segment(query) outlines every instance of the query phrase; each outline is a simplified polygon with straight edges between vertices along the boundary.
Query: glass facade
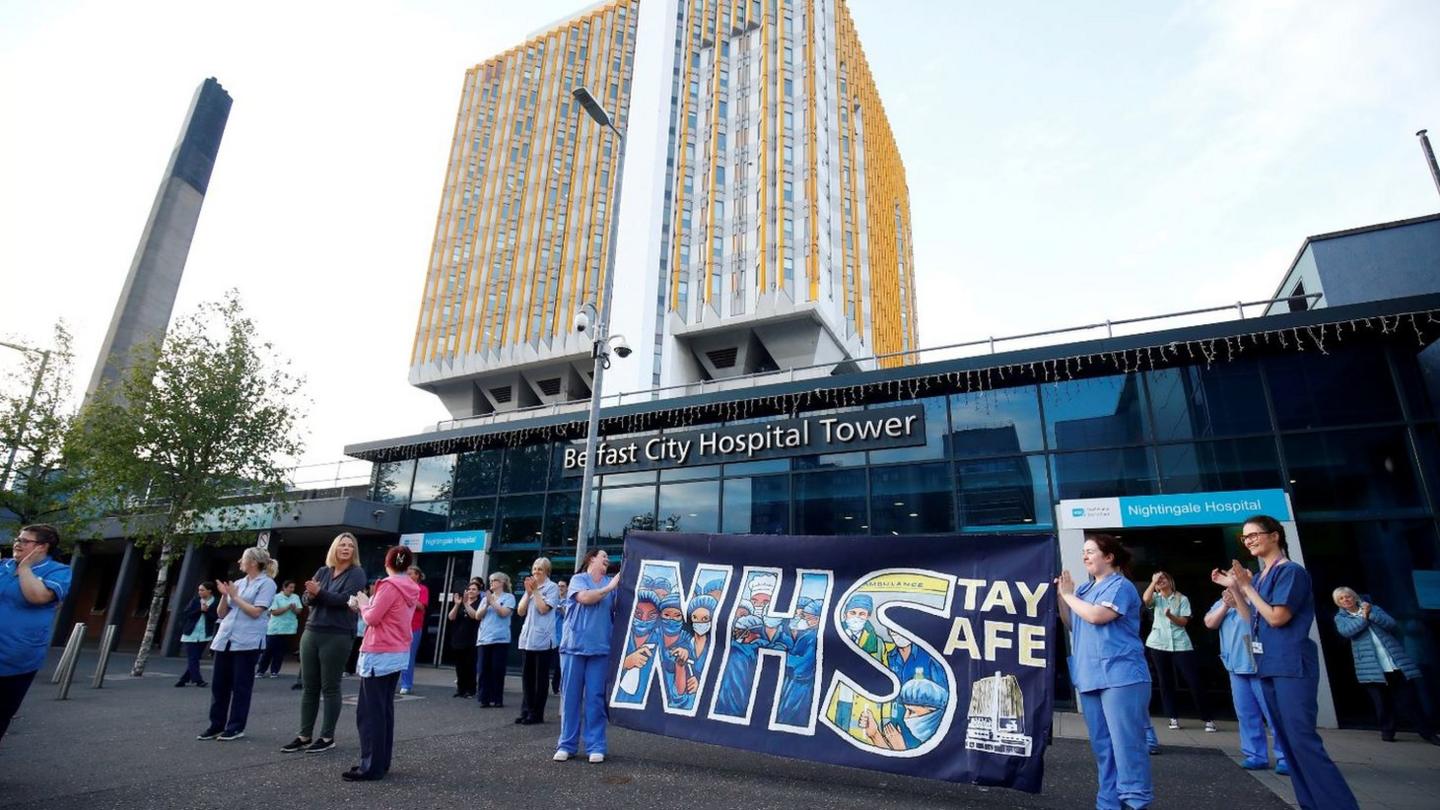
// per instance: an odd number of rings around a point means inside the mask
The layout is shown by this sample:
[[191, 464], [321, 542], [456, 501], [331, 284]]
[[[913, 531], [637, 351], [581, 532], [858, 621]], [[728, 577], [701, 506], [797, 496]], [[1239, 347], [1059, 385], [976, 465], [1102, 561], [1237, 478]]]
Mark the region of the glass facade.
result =
[[[1411, 572], [1440, 570], [1435, 504], [1440, 497], [1440, 428], [1413, 351], [1374, 344], [1181, 367], [869, 405], [869, 411], [916, 403], [925, 407], [925, 444], [912, 447], [598, 476], [594, 515], [596, 543], [616, 557], [631, 530], [781, 534], [893, 534], [1054, 530], [1054, 504], [1060, 499], [1281, 487], [1291, 492], [1305, 561], [1314, 577], [1322, 636], [1342, 722], [1353, 725], [1374, 722], [1349, 662], [1348, 644], [1334, 634], [1331, 590], [1351, 586], [1393, 614], [1405, 629], [1405, 643], [1428, 673], [1429, 697], [1440, 707], [1440, 608], [1418, 592]], [[485, 528], [491, 532], [490, 565], [515, 575], [540, 553], [551, 557], [558, 571], [572, 570], [580, 477], [560, 474], [561, 444], [535, 444], [376, 465], [375, 500], [406, 504], [406, 530]]]

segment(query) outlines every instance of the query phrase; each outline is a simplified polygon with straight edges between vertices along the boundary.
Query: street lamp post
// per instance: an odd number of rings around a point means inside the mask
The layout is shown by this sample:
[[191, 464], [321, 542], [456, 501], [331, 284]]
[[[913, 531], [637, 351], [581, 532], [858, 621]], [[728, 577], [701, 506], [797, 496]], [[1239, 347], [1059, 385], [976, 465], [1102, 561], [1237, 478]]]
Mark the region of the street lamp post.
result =
[[0, 345], [26, 354], [39, 353], [41, 360], [28, 399], [18, 418], [15, 438], [10, 448], [3, 472], [0, 476], [0, 490], [8, 486], [20, 443], [23, 439], [29, 416], [42, 384], [51, 354], [51, 350], [41, 350], [26, 346], [0, 341]]
[[[592, 520], [590, 504], [592, 498], [604, 371], [609, 366], [609, 323], [615, 267], [615, 259], [625, 155], [625, 137], [615, 126], [610, 116], [584, 86], [572, 89], [572, 96], [592, 120], [612, 132], [619, 149], [612, 195], [609, 206], [610, 222], [609, 248], [603, 289], [595, 317], [591, 318], [593, 364], [588, 422], [579, 508], [579, 522], [576, 534], [576, 561], [577, 567], [586, 554]], [[616, 354], [623, 357], [630, 352], [617, 349]]]

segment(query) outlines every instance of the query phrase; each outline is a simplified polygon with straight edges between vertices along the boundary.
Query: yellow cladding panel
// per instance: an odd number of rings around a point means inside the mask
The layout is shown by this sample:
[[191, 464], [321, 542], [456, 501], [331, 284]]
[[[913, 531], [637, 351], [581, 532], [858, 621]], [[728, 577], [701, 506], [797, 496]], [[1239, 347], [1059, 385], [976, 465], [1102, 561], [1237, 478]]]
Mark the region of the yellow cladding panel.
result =
[[[618, 168], [618, 148], [605, 157], [599, 129], [577, 109], [569, 93], [575, 85], [586, 84], [622, 127], [627, 120], [638, 13], [636, 0], [616, 0], [567, 21], [466, 71], [412, 351], [412, 365], [448, 360], [522, 341], [547, 341], [568, 326], [568, 306], [598, 287], [601, 279], [589, 275], [592, 266], [604, 272], [610, 220], [617, 207], [611, 195]], [[605, 216], [598, 215], [599, 196], [606, 196]], [[601, 189], [595, 186], [603, 170], [609, 183]]]
[[[865, 189], [866, 231], [871, 295], [867, 313], [873, 338], [871, 349], [877, 355], [891, 354], [915, 348], [917, 331], [914, 291], [914, 266], [911, 245], [908, 187], [903, 163], [849, 11], [843, 0], [837, 0], [837, 44], [840, 60], [845, 65], [850, 96], [861, 111], [861, 127], [855, 127], [852, 116], [852, 132], [862, 131]], [[882, 368], [915, 362], [914, 355], [881, 360]]]

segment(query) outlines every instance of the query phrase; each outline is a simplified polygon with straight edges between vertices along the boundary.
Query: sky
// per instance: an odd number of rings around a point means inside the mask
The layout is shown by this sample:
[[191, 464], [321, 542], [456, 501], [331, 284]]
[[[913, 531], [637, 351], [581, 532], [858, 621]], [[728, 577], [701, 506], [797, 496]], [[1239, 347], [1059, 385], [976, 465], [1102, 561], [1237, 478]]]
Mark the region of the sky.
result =
[[[1427, 126], [1440, 133], [1440, 3], [1391, 1], [1002, 3], [851, 0], [850, 7], [906, 167], [910, 193], [922, 347], [1269, 298], [1307, 235], [1435, 213], [1440, 203], [1414, 133]], [[307, 380], [307, 465], [338, 461], [346, 444], [417, 433], [447, 416], [436, 398], [407, 385], [409, 356], [464, 70], [589, 4], [575, 0], [470, 0], [210, 3], [0, 0], [0, 335], [0, 339], [41, 345], [59, 318], [75, 333], [76, 388], [83, 391], [195, 86], [215, 75], [235, 100], [177, 300], [178, 315], [235, 287], [262, 332]], [[19, 355], [3, 351], [0, 368], [12, 367]]]

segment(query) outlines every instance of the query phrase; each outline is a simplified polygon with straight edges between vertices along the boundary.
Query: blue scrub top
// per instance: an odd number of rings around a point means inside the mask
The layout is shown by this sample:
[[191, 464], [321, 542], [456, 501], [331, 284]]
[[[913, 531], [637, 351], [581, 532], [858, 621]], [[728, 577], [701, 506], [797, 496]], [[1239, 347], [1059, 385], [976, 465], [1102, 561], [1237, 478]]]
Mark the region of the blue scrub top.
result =
[[1318, 652], [1308, 633], [1315, 620], [1314, 599], [1310, 575], [1301, 565], [1287, 560], [1272, 567], [1268, 573], [1256, 579], [1254, 585], [1261, 598], [1272, 607], [1284, 606], [1290, 608], [1292, 619], [1282, 627], [1272, 627], [1255, 612], [1252, 618], [1252, 631], [1262, 646], [1262, 653], [1257, 656], [1257, 674], [1262, 677], [1318, 677]]
[[1087, 692], [1142, 683], [1151, 681], [1139, 635], [1141, 604], [1139, 593], [1133, 584], [1117, 572], [1097, 581], [1091, 581], [1077, 587], [1076, 595], [1086, 602], [1107, 607], [1119, 614], [1116, 619], [1101, 625], [1091, 624], [1072, 612], [1072, 679], [1078, 692]]
[[594, 605], [582, 605], [574, 598], [580, 591], [599, 589], [608, 584], [612, 577], [602, 576], [598, 582], [592, 579], [587, 572], [580, 572], [571, 577], [564, 605], [564, 625], [560, 650], [562, 654], [581, 655], [609, 655], [617, 593], [612, 591]]
[[20, 586], [17, 561], [8, 558], [0, 563], [0, 676], [13, 676], [37, 671], [44, 665], [55, 612], [68, 593], [71, 583], [71, 568], [48, 557], [43, 562], [33, 565], [31, 570], [54, 595], [52, 600], [43, 605], [35, 605], [26, 600]]
[[[1242, 619], [1236, 609], [1228, 608], [1219, 629], [1220, 641], [1220, 655], [1224, 668], [1230, 673], [1244, 675], [1253, 675], [1256, 671], [1255, 660], [1250, 648], [1251, 636], [1249, 623]], [[1223, 600], [1217, 600], [1207, 613], [1215, 611], [1224, 605]]]

